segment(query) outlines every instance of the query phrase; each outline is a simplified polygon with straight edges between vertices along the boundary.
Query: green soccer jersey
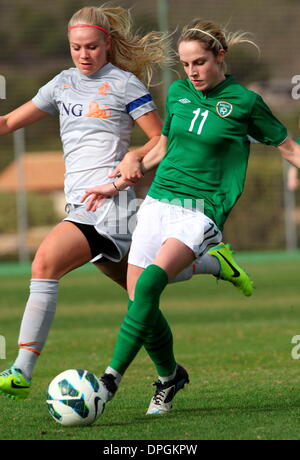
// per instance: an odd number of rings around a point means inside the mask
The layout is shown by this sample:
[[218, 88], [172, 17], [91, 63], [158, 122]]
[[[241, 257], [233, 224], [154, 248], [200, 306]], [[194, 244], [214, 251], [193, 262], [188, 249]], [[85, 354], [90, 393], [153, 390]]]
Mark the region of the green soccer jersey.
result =
[[226, 79], [206, 94], [196, 90], [188, 79], [175, 81], [170, 87], [167, 100], [167, 115], [162, 134], [168, 137], [168, 151], [159, 166], [148, 194], [155, 199], [169, 201], [178, 200], [183, 205], [192, 201], [195, 207], [202, 199], [204, 203], [204, 213], [209, 217], [222, 229], [227, 216], [243, 191], [249, 155], [250, 145], [247, 134], [262, 143], [277, 146], [287, 138], [287, 130], [274, 116], [259, 95], [237, 83], [232, 76], [226, 76]]

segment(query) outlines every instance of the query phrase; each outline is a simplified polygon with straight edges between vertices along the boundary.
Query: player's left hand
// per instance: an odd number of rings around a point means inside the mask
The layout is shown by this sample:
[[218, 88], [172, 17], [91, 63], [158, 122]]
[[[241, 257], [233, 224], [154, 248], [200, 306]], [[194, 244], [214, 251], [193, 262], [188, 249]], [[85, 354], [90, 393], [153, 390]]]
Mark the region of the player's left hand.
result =
[[81, 199], [81, 203], [85, 202], [86, 199], [90, 197], [85, 208], [89, 211], [95, 212], [99, 206], [101, 206], [105, 199], [111, 197], [112, 197], [118, 194], [118, 192], [114, 186], [113, 184], [106, 184], [104, 185], [96, 186], [86, 191], [82, 198]]

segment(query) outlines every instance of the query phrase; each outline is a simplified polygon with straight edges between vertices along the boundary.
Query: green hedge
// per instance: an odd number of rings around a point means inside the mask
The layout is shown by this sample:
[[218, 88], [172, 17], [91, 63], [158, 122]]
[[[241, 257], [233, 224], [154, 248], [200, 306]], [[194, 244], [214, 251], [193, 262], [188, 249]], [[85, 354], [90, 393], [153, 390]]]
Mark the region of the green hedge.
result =
[[[27, 195], [28, 217], [28, 222], [29, 226], [43, 226], [52, 225], [58, 222], [59, 219], [54, 209], [53, 201], [49, 196], [35, 193], [30, 193]], [[0, 222], [0, 233], [14, 233], [17, 229], [17, 212], [16, 195], [13, 193], [4, 193], [0, 192], [0, 213], [1, 217]]]

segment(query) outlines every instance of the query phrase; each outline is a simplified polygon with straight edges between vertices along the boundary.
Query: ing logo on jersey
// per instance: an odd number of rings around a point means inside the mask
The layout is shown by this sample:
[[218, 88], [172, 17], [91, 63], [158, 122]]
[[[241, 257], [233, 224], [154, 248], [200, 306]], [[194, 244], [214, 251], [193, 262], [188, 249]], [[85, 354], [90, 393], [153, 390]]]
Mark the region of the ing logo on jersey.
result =
[[223, 118], [227, 117], [231, 114], [233, 109], [233, 105], [231, 103], [224, 101], [219, 101], [216, 106], [216, 110], [219, 116]]
[[111, 88], [110, 89], [110, 84], [107, 82], [106, 82], [98, 88], [99, 94], [105, 96], [106, 96]]
[[89, 105], [88, 113], [85, 115], [86, 117], [95, 118], [109, 119], [111, 117], [112, 113], [111, 109], [106, 105], [104, 105], [100, 106], [96, 101], [92, 101]]

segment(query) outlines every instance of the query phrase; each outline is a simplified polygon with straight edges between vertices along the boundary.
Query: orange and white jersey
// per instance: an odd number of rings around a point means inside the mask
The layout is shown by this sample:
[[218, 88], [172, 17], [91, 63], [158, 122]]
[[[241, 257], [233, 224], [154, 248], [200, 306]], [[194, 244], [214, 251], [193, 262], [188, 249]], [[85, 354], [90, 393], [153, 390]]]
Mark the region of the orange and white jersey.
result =
[[151, 96], [143, 83], [131, 73], [124, 71], [109, 63], [94, 74], [89, 76], [81, 74], [77, 68], [71, 68], [60, 73], [38, 91], [32, 101], [40, 110], [52, 114], [59, 114], [60, 124], [60, 131], [63, 147], [66, 171], [65, 176], [65, 186], [66, 202], [79, 205], [80, 200], [86, 189], [96, 185], [107, 183], [111, 181], [107, 176], [123, 158], [128, 150], [134, 120], [156, 108]]

